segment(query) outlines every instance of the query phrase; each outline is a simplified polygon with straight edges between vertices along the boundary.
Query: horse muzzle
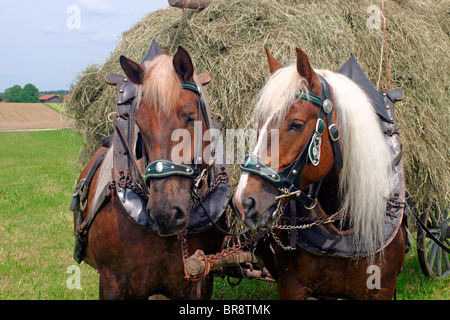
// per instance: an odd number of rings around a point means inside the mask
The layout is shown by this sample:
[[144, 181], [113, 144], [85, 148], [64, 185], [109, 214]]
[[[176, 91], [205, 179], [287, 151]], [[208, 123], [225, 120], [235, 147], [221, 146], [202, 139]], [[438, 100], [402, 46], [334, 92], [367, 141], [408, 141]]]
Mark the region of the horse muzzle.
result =
[[186, 211], [176, 206], [162, 206], [161, 208], [155, 207], [147, 208], [147, 217], [152, 225], [154, 225], [160, 236], [167, 236], [176, 235], [180, 233], [187, 228], [188, 224], [188, 216]]
[[240, 217], [244, 224], [251, 230], [255, 230], [259, 228], [263, 228], [267, 227], [271, 222], [273, 213], [277, 207], [275, 205], [271, 206], [265, 211], [261, 211], [258, 206], [259, 204], [257, 199], [251, 196], [249, 196], [244, 199], [239, 199], [239, 196], [235, 194], [232, 202], [234, 210], [241, 215]]

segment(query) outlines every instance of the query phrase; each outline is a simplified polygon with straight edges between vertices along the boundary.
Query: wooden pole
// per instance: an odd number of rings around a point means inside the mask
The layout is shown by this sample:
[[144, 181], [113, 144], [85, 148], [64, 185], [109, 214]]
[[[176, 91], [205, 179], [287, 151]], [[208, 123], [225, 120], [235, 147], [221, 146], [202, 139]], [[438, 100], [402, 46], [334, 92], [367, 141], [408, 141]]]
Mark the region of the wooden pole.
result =
[[236, 266], [242, 263], [250, 262], [251, 263], [257, 263], [257, 258], [250, 252], [242, 251], [209, 261], [205, 261], [205, 256], [202, 250], [197, 250], [194, 254], [187, 259], [185, 266], [186, 271], [189, 276], [195, 277], [203, 274], [207, 269], [207, 272], [215, 270], [228, 266]]
[[203, 9], [207, 7], [208, 5], [212, 0], [168, 0], [170, 6], [179, 8], [198, 9]]

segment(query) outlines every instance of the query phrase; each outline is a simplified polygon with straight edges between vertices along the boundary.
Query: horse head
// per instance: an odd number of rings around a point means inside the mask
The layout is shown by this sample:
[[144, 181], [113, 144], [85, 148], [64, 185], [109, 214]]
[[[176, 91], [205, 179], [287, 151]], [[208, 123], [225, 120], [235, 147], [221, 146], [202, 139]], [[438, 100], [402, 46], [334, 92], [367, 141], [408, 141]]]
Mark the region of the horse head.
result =
[[[256, 148], [241, 167], [243, 171], [233, 199], [234, 206], [241, 214], [245, 224], [250, 228], [266, 227], [270, 225], [272, 218], [281, 214], [281, 209], [290, 199], [295, 199], [297, 204], [311, 210], [319, 202], [327, 215], [335, 214], [339, 210], [342, 222], [354, 230], [358, 244], [373, 249], [383, 237], [383, 230], [386, 202], [392, 189], [393, 173], [391, 163], [392, 152], [384, 137], [380, 122], [370, 99], [358, 85], [345, 76], [328, 70], [318, 70], [311, 67], [307, 55], [297, 48], [297, 62], [285, 68], [271, 56], [270, 52], [266, 49], [269, 64], [272, 74], [260, 93], [254, 110], [259, 130]], [[274, 134], [278, 135], [278, 139], [267, 139]], [[274, 142], [279, 144], [274, 148]]]
[[202, 168], [206, 165], [202, 157], [203, 150], [205, 146], [202, 142], [203, 133], [207, 130], [207, 121], [206, 116], [202, 114], [205, 102], [201, 95], [202, 85], [210, 81], [194, 74], [194, 67], [188, 52], [180, 46], [173, 57], [164, 54], [160, 54], [150, 61], [143, 64], [137, 63], [123, 56], [119, 57], [121, 65], [128, 78], [138, 86], [137, 97], [139, 105], [134, 117], [144, 142], [148, 165], [143, 172], [144, 179], [149, 189], [149, 198], [147, 206], [147, 217], [162, 236], [166, 236], [180, 233], [187, 227], [193, 204], [192, 193], [194, 182]]
[[[275, 202], [274, 198], [280, 195], [280, 189], [289, 188], [291, 184], [298, 190], [303, 190], [308, 186], [322, 179], [331, 169], [334, 163], [334, 158], [330, 139], [322, 139], [321, 135], [328, 135], [323, 129], [328, 125], [326, 119], [321, 118], [317, 102], [321, 97], [321, 81], [310, 65], [307, 55], [301, 50], [297, 48], [297, 60], [295, 65], [284, 68], [270, 53], [266, 47], [267, 58], [272, 75], [260, 93], [255, 109], [255, 113], [258, 124], [258, 137], [256, 146], [251, 155], [247, 157], [234, 199], [234, 204], [241, 214], [246, 225], [251, 228], [263, 227], [268, 224], [275, 207]], [[315, 154], [314, 163], [307, 158], [310, 151]], [[307, 150], [313, 139], [318, 140], [311, 150]], [[293, 168], [296, 159], [300, 161], [299, 165]], [[273, 139], [274, 135], [278, 135], [278, 139]], [[270, 157], [270, 162], [265, 161]]]

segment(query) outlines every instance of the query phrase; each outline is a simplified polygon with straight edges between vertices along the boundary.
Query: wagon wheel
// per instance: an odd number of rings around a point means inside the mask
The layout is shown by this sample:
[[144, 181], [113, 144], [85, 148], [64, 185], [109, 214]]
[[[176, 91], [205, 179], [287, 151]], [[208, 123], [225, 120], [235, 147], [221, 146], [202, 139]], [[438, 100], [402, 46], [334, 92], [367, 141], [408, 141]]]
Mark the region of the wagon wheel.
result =
[[[424, 274], [429, 277], [444, 278], [450, 275], [450, 264], [449, 260], [450, 254], [446, 251], [437, 243], [426, 234], [426, 232], [419, 226], [417, 233], [417, 246], [419, 263]], [[448, 248], [450, 248], [450, 226], [450, 219], [447, 207], [442, 210], [437, 206], [436, 210], [426, 210], [420, 217], [421, 221], [426, 225], [428, 229], [442, 244]]]

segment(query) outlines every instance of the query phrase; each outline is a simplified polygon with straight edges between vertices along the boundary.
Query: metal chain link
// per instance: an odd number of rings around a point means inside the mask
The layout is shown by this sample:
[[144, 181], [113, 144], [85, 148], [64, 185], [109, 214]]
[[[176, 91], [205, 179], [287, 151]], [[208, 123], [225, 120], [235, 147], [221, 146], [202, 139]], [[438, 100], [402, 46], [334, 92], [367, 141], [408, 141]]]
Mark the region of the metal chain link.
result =
[[[273, 214], [274, 220], [275, 220], [274, 225], [270, 227], [270, 232], [272, 236], [276, 242], [283, 250], [287, 251], [291, 251], [296, 249], [296, 247], [288, 246], [283, 245], [280, 238], [275, 234], [274, 229], [291, 231], [294, 230], [301, 230], [311, 228], [318, 225], [322, 225], [334, 222], [337, 218], [341, 211], [339, 211], [325, 219], [317, 220], [307, 224], [295, 225], [291, 225], [281, 224], [280, 221], [284, 214], [284, 209], [282, 203], [285, 198], [291, 194], [286, 190], [284, 194], [278, 197], [278, 201], [277, 208]], [[300, 217], [302, 218], [297, 218], [297, 221], [313, 220], [315, 218]]]
[[[241, 243], [233, 244], [233, 246], [228, 248], [223, 249], [222, 251], [215, 254], [204, 255], [206, 265], [215, 260], [220, 259], [229, 255], [238, 253], [250, 244], [255, 243], [265, 236], [269, 231], [269, 229], [259, 229], [257, 234], [253, 236], [248, 238]], [[180, 241], [183, 260], [184, 267], [185, 266], [190, 256], [188, 250], [189, 250], [188, 246], [187, 237], [187, 231], [184, 231], [177, 236]], [[193, 281], [199, 280], [199, 277], [193, 277], [187, 274], [186, 275], [186, 279]]]

